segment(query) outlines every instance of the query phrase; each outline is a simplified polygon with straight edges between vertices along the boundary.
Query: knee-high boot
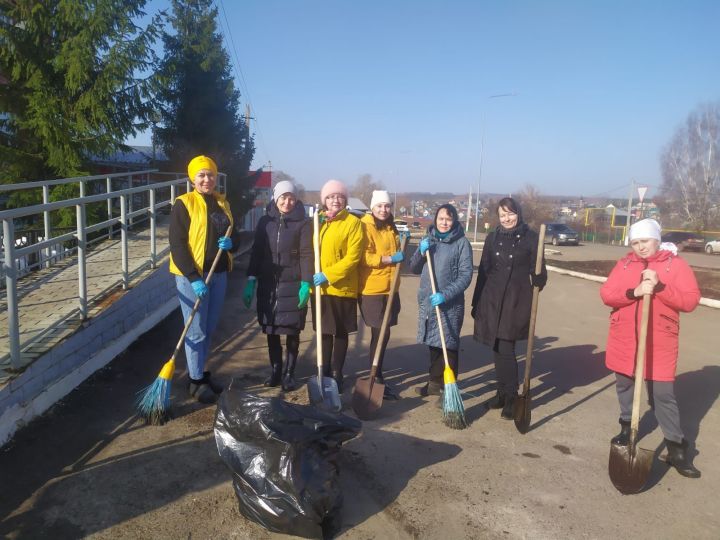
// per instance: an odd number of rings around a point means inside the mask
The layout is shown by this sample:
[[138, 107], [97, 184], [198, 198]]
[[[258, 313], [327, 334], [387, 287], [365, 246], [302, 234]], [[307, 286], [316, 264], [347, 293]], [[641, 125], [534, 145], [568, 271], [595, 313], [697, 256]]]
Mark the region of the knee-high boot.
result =
[[282, 389], [285, 391], [291, 391], [297, 389], [297, 383], [294, 376], [299, 346], [299, 336], [288, 336], [286, 343], [286, 359], [282, 382]]
[[269, 355], [271, 367], [271, 375], [264, 382], [264, 386], [269, 387], [276, 387], [280, 384], [282, 376], [282, 355], [283, 353], [279, 335], [269, 335], [267, 337], [269, 351]]

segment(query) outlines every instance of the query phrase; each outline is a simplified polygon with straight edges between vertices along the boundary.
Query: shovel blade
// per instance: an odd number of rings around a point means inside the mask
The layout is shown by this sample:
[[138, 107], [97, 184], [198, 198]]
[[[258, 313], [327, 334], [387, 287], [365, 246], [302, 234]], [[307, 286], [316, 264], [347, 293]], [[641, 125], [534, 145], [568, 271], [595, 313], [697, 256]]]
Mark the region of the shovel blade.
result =
[[330, 377], [321, 377], [322, 391], [318, 382], [318, 375], [313, 375], [307, 382], [308, 397], [311, 404], [317, 407], [330, 412], [339, 412], [342, 407], [341, 401], [336, 381]]
[[352, 407], [358, 417], [363, 420], [368, 420], [374, 417], [382, 407], [385, 385], [371, 379], [371, 377], [363, 377], [356, 380], [352, 400]]
[[529, 392], [526, 394], [517, 396], [513, 405], [514, 421], [517, 430], [522, 434], [526, 434], [529, 430], [531, 422], [531, 397]]
[[631, 445], [623, 446], [615, 444], [611, 444], [609, 460], [609, 474], [611, 481], [617, 490], [624, 494], [634, 494], [640, 492], [646, 483], [652, 463], [654, 454], [651, 450], [638, 448], [635, 444], [633, 453]]

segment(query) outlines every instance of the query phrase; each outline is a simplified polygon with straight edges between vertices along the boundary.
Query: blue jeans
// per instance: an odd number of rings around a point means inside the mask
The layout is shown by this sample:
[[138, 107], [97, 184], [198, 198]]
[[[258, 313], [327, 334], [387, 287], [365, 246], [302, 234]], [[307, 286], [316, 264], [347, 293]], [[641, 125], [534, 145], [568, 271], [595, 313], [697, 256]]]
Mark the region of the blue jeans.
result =
[[[211, 337], [218, 323], [224, 301], [227, 284], [227, 272], [215, 273], [209, 286], [209, 292], [202, 300], [185, 337], [185, 349], [188, 372], [191, 379], [198, 380], [202, 379], [205, 365], [209, 350]], [[184, 321], [186, 324], [197, 298], [188, 279], [183, 276], [176, 276], [176, 285]]]

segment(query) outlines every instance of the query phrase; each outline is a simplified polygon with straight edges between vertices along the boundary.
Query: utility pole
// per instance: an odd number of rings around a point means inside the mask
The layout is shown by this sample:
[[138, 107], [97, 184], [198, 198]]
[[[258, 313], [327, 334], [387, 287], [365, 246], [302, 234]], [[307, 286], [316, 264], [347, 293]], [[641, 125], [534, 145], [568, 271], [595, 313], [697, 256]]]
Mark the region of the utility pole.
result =
[[480, 164], [478, 180], [477, 187], [476, 199], [475, 212], [474, 235], [474, 242], [477, 242], [477, 235], [479, 212], [479, 204], [480, 184], [482, 175], [484, 147], [484, 134], [481, 139], [480, 158]]
[[631, 215], [632, 201], [634, 189], [634, 179], [631, 179], [631, 182], [629, 196], [627, 211], [626, 223], [626, 227], [624, 233], [624, 245], [627, 246], [629, 245], [629, 230], [631, 223]]
[[471, 218], [472, 196], [472, 186], [471, 184], [469, 192], [469, 196], [467, 210], [467, 214], [466, 227], [465, 232], [468, 233]]

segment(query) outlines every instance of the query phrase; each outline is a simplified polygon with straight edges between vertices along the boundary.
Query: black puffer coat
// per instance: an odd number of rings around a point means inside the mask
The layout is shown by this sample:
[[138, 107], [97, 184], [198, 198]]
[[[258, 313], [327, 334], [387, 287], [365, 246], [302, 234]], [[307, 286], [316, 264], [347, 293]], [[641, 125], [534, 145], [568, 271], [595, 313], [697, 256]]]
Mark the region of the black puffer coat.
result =
[[[524, 222], [507, 231], [499, 225], [485, 240], [472, 301], [472, 311], [474, 319], [474, 339], [492, 347], [497, 338], [512, 341], [527, 339], [532, 299], [533, 276], [535, 269], [538, 239], [538, 234], [529, 228]], [[542, 289], [547, 282], [547, 273], [544, 258], [541, 273], [534, 282]]]
[[294, 209], [288, 214], [283, 215], [272, 201], [267, 208], [267, 214], [260, 219], [257, 225], [248, 270], [248, 276], [256, 276], [258, 282], [257, 291], [257, 307], [258, 321], [265, 333], [289, 335], [297, 334], [304, 328], [307, 308], [298, 309], [298, 293], [301, 280], [312, 283], [313, 266], [312, 223], [306, 216], [302, 202], [298, 200]]

